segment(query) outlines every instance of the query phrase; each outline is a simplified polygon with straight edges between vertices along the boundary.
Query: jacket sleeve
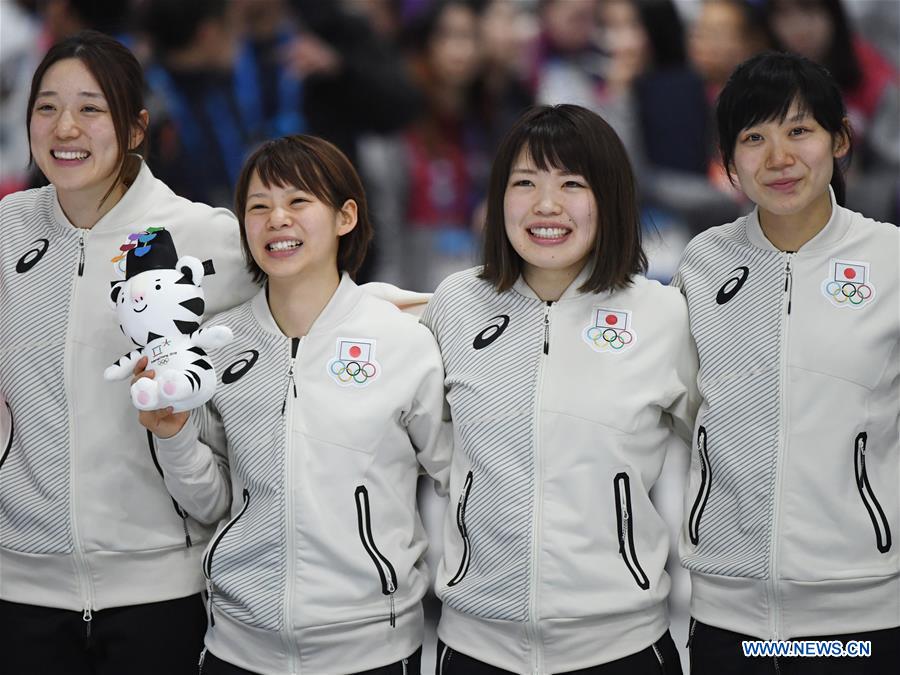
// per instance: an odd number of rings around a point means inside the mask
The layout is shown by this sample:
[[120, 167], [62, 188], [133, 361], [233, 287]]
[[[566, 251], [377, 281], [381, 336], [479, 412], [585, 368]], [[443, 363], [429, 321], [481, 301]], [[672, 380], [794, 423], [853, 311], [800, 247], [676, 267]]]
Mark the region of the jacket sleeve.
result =
[[432, 337], [419, 326], [415, 326], [424, 332], [428, 342], [427, 349], [421, 356], [421, 361], [427, 364], [417, 388], [410, 409], [401, 415], [401, 422], [406, 427], [411, 441], [417, 452], [418, 461], [425, 471], [435, 480], [437, 492], [443, 496], [447, 494], [453, 437], [449, 414], [449, 407], [446, 402], [444, 392], [444, 373], [440, 354]]
[[157, 457], [163, 470], [165, 484], [172, 497], [194, 518], [204, 524], [216, 524], [227, 512], [231, 503], [231, 493], [224, 427], [221, 418], [212, 404], [193, 410], [188, 421], [177, 435], [167, 439], [154, 437], [157, 448]]

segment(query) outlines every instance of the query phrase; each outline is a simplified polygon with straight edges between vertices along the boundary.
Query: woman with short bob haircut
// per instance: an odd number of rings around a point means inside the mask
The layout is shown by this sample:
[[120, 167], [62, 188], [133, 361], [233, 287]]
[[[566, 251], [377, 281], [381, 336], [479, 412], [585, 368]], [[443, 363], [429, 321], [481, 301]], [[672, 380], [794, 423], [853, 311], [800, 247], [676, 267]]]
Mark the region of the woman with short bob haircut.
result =
[[[421, 600], [430, 582], [423, 555], [427, 542], [416, 507], [416, 480], [421, 468], [445, 485], [449, 466], [449, 427], [443, 420], [444, 388], [440, 353], [431, 334], [410, 315], [359, 288], [350, 277], [360, 267], [371, 233], [362, 185], [348, 159], [333, 144], [311, 136], [289, 136], [265, 143], [245, 161], [235, 200], [248, 267], [263, 287], [252, 300], [213, 319], [211, 325], [226, 325], [234, 332], [234, 342], [210, 353], [222, 382], [208, 406], [192, 416], [167, 410], [141, 414], [141, 420], [156, 437], [160, 462], [173, 492], [206, 520], [228, 519], [206, 550], [202, 567], [208, 581], [210, 620], [200, 671], [205, 675], [284, 672], [388, 674], [419, 672], [423, 624]], [[216, 468], [230, 466], [230, 479]]]
[[[203, 546], [215, 528], [193, 518], [169, 496], [145, 430], [136, 421], [129, 395], [101, 378], [105, 369], [134, 347], [109, 311], [110, 284], [124, 277], [125, 251], [150, 228], [166, 228], [179, 253], [208, 261], [210, 273], [204, 279], [205, 309], [213, 314], [252, 297], [253, 285], [241, 265], [236, 221], [230, 212], [180, 198], [153, 175], [145, 162], [149, 116], [144, 104], [144, 78], [139, 62], [125, 46], [101, 32], [83, 31], [52, 46], [35, 71], [28, 100], [27, 130], [32, 160], [50, 185], [5, 196], [0, 203], [0, 382], [0, 420], [0, 632], [4, 639], [2, 669], [13, 673], [193, 674], [206, 626], [199, 565]], [[189, 308], [201, 321], [204, 303]]]
[[852, 136], [838, 87], [826, 69], [800, 56], [766, 52], [739, 65], [722, 91], [716, 108], [724, 167], [756, 207], [749, 215], [698, 235], [687, 247], [674, 282], [686, 297], [700, 360], [699, 381], [701, 394], [680, 552], [692, 579], [691, 672], [759, 675], [777, 672], [782, 659], [745, 657], [741, 644], [753, 640], [860, 640], [872, 646], [869, 658], [801, 658], [790, 664], [790, 672], [804, 675], [852, 672], [867, 675], [891, 672], [900, 660], [900, 561], [896, 539], [900, 521], [900, 442], [897, 432], [900, 421], [900, 282], [898, 229], [843, 208], [841, 166], [849, 155]]
[[504, 203], [509, 176], [522, 148], [527, 147], [537, 169], [544, 171], [551, 167], [565, 167], [572, 173], [582, 176], [596, 197], [598, 229], [589, 254], [590, 272], [578, 290], [586, 293], [626, 288], [632, 276], [646, 271], [647, 259], [642, 248], [640, 219], [636, 199], [635, 181], [627, 154], [618, 136], [603, 119], [578, 106], [561, 105], [554, 107], [535, 107], [521, 118], [501, 145], [493, 162], [489, 185], [484, 236], [484, 263], [481, 278], [491, 282], [498, 292], [509, 290], [522, 273], [523, 261], [505, 232]]
[[443, 357], [455, 441], [450, 480], [451, 504], [444, 531], [444, 549], [436, 586], [444, 605], [439, 627], [438, 668], [443, 674], [554, 673], [681, 673], [678, 654], [668, 632], [667, 528], [648, 496], [660, 472], [669, 442], [689, 438], [695, 405], [696, 355], [689, 334], [685, 303], [676, 291], [645, 278], [633, 177], [622, 143], [598, 115], [575, 105], [535, 107], [524, 114], [501, 143], [490, 179], [483, 266], [452, 275], [440, 285], [422, 317], [437, 338]]

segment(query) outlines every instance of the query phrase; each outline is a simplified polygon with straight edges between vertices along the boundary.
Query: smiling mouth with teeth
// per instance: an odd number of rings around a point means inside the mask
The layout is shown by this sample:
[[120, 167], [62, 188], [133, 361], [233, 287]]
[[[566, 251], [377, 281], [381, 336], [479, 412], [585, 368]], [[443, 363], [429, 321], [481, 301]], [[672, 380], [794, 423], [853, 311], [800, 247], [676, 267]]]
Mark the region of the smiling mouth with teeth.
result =
[[534, 237], [542, 239], [558, 239], [563, 237], [568, 234], [569, 234], [570, 230], [562, 227], [534, 227], [527, 230]]
[[281, 251], [290, 250], [302, 246], [302, 241], [291, 240], [289, 241], [279, 241], [270, 243], [266, 245], [266, 249], [270, 251]]
[[52, 150], [51, 154], [55, 159], [64, 160], [83, 160], [90, 156], [90, 152], [84, 151]]

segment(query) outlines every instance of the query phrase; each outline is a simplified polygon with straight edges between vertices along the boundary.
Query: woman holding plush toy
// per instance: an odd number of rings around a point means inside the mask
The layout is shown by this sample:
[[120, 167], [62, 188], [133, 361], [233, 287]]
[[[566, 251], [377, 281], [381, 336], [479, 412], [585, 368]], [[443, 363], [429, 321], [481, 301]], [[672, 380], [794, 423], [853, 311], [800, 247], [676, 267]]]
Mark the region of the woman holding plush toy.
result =
[[[52, 46], [34, 74], [27, 116], [32, 158], [51, 185], [9, 195], [0, 204], [0, 395], [4, 408], [0, 423], [0, 632], [4, 636], [3, 669], [14, 673], [194, 673], [206, 623], [201, 597], [200, 556], [212, 529], [188, 516], [169, 494], [146, 431], [135, 422], [130, 399], [120, 387], [102, 380], [103, 370], [132, 347], [104, 301], [121, 272], [126, 250], [158, 246], [163, 226], [179, 251], [206, 259], [206, 308], [216, 313], [249, 297], [253, 287], [239, 260], [237, 226], [231, 213], [179, 198], [153, 176], [143, 161], [148, 115], [143, 104], [143, 78], [139, 64], [125, 47], [108, 37], [89, 30]], [[201, 307], [191, 321], [201, 321]]]
[[[203, 561], [210, 596], [210, 623], [201, 670], [205, 675], [267, 672], [418, 674], [423, 628], [421, 601], [429, 582], [423, 559], [426, 541], [416, 507], [416, 481], [421, 466], [443, 486], [449, 469], [449, 426], [443, 421], [444, 381], [440, 353], [428, 330], [392, 305], [366, 293], [351, 280], [362, 263], [372, 232], [362, 185], [350, 162], [332, 144], [314, 137], [294, 136], [267, 142], [246, 161], [236, 188], [236, 206], [247, 267], [263, 286], [252, 300], [213, 319], [204, 330], [227, 326], [234, 332], [234, 342], [209, 352], [222, 380], [209, 405], [190, 414], [169, 409], [141, 413], [141, 421], [156, 435], [160, 461], [176, 499], [203, 522], [230, 517], [207, 548]], [[230, 482], [218, 469], [228, 463]]]

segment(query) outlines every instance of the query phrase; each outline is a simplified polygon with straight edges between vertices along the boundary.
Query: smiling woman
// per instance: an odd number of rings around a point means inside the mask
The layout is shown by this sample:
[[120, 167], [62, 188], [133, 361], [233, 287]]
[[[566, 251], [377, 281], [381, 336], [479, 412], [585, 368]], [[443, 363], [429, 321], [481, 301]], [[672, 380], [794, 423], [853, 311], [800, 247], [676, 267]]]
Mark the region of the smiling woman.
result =
[[900, 572], [895, 537], [900, 524], [900, 441], [896, 432], [900, 423], [900, 312], [900, 270], [897, 263], [900, 239], [897, 228], [843, 208], [842, 166], [849, 154], [852, 134], [838, 87], [827, 70], [799, 56], [769, 53], [749, 59], [735, 70], [719, 97], [717, 112], [720, 146], [726, 169], [756, 206], [748, 216], [700, 234], [687, 246], [675, 281], [686, 297], [700, 360], [699, 380], [702, 402], [698, 416], [681, 556], [692, 577], [691, 672], [760, 675], [772, 672], [772, 661], [742, 657], [742, 640], [833, 636], [872, 643], [872, 657], [849, 664], [840, 659], [806, 658], [790, 665], [797, 675], [852, 672], [868, 675], [890, 672], [900, 660]]
[[449, 485], [452, 503], [445, 521], [443, 556], [437, 575], [437, 591], [444, 604], [439, 627], [439, 671], [448, 675], [499, 675], [503, 673], [681, 673], [677, 652], [668, 631], [667, 528], [648, 496], [661, 471], [668, 443], [688, 438], [696, 405], [696, 356], [688, 329], [686, 305], [676, 292], [640, 275], [647, 263], [642, 250], [633, 174], [621, 141], [601, 117], [577, 105], [535, 107], [520, 117], [500, 146], [493, 165], [488, 194], [483, 266], [449, 276], [437, 289], [422, 320], [436, 336], [443, 355], [455, 441]]
[[202, 544], [213, 532], [170, 498], [145, 431], [136, 423], [129, 396], [99, 378], [105, 367], [131, 348], [103, 301], [118, 273], [116, 262], [133, 233], [164, 225], [182, 253], [209, 259], [216, 272], [205, 285], [208, 310], [219, 311], [249, 297], [254, 287], [240, 262], [236, 221], [230, 213], [180, 199], [154, 177], [144, 162], [148, 116], [143, 104], [143, 76], [137, 60], [123, 45], [100, 33], [85, 31], [52, 46], [38, 67], [32, 81], [27, 114], [31, 157], [51, 185], [9, 195], [0, 202], [0, 394], [7, 401], [14, 429], [0, 465], [0, 625], [5, 642], [3, 666], [11, 672], [193, 673], [205, 626], [199, 569]]
[[[203, 568], [209, 583], [211, 621], [201, 668], [203, 675], [274, 672], [317, 672], [359, 673], [418, 672], [423, 628], [421, 600], [429, 582], [422, 555], [426, 544], [414, 498], [420, 468], [445, 487], [449, 461], [449, 427], [443, 420], [443, 368], [432, 335], [411, 316], [361, 290], [351, 279], [361, 265], [372, 234], [363, 187], [350, 161], [333, 144], [311, 136], [290, 136], [266, 142], [247, 159], [239, 177], [235, 199], [247, 267], [263, 287], [251, 301], [210, 321], [230, 327], [236, 336], [232, 344], [209, 354], [224, 370], [222, 385], [204, 411], [192, 417], [166, 409], [140, 418], [156, 438], [168, 483], [179, 500], [200, 504], [215, 518], [232, 516], [207, 550]], [[230, 460], [230, 481], [214, 469], [220, 457]]]

